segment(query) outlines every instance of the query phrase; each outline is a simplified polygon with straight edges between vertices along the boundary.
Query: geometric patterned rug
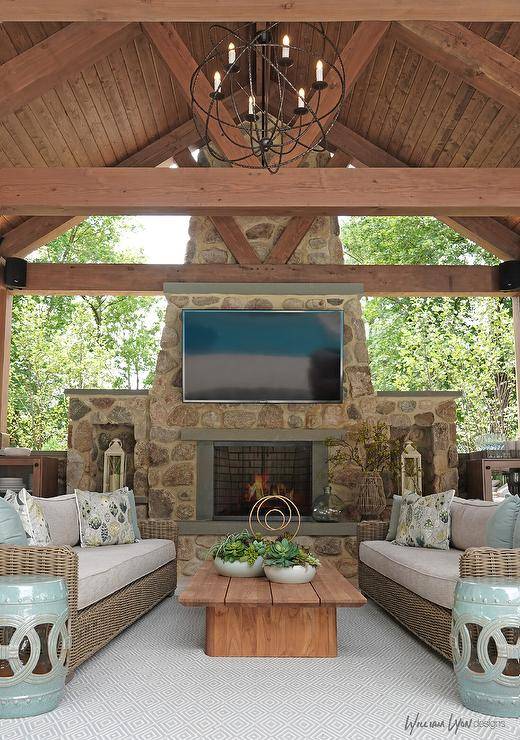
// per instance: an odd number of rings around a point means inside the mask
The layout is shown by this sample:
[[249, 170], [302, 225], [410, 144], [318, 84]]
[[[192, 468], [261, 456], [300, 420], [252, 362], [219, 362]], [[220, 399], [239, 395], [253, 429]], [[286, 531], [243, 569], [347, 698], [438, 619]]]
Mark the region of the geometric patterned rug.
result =
[[339, 609], [338, 614], [338, 659], [208, 658], [202, 650], [204, 630], [203, 609], [186, 609], [170, 597], [84, 664], [67, 686], [63, 700], [55, 712], [28, 719], [0, 721], [1, 740], [253, 740], [365, 740], [438, 739], [499, 740], [520, 739], [520, 721], [500, 720], [469, 712], [459, 702], [451, 666], [436, 656], [371, 602], [362, 609]]

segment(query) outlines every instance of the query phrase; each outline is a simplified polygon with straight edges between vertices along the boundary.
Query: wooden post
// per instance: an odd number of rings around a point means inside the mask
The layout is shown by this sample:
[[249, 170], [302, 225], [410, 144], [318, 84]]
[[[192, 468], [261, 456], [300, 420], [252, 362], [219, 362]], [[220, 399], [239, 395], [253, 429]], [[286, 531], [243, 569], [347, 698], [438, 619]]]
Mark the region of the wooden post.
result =
[[7, 410], [10, 358], [11, 329], [12, 315], [12, 293], [4, 288], [0, 288], [0, 448], [9, 445], [9, 438], [7, 434]]
[[515, 359], [516, 381], [517, 405], [518, 433], [520, 436], [520, 296], [512, 296], [513, 320], [513, 325], [515, 349]]

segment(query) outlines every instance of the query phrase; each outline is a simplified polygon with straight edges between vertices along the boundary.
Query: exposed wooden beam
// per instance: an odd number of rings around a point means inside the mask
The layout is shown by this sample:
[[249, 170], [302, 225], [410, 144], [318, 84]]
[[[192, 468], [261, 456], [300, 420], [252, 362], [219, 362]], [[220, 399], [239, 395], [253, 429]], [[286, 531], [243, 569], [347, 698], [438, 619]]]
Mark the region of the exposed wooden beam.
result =
[[[378, 22], [364, 22], [360, 24], [341, 52], [340, 59], [345, 71], [345, 82], [347, 94], [352, 90], [356, 82], [370, 61], [373, 55], [390, 27], [388, 22], [376, 21]], [[320, 120], [321, 126], [315, 125], [309, 126], [299, 139], [299, 143], [289, 155], [282, 160], [293, 160], [287, 163], [289, 167], [299, 166], [300, 161], [293, 158], [303, 154], [308, 148], [316, 145], [322, 137], [322, 130], [327, 131], [332, 118], [332, 114]], [[341, 92], [338, 88], [338, 79], [335, 72], [331, 71], [326, 76], [325, 80], [329, 86], [319, 93], [315, 93], [310, 100], [310, 106], [317, 106], [315, 101], [319, 98], [319, 108], [315, 112], [321, 116], [321, 112], [332, 111], [337, 103]], [[304, 116], [302, 120], [304, 125], [309, 122], [311, 116]]]
[[8, 291], [4, 288], [0, 287], [0, 447], [8, 445], [7, 426], [7, 412], [10, 358], [11, 329], [12, 315], [12, 293]]
[[[298, 217], [293, 217], [289, 222], [275, 244], [272, 250], [265, 261], [268, 264], [283, 264], [288, 262], [298, 247], [301, 242], [309, 232], [315, 220], [313, 217], [306, 218]], [[329, 161], [327, 166], [332, 167], [345, 167], [349, 165], [352, 158], [341, 151], [339, 149]]]
[[394, 24], [398, 39], [450, 72], [455, 73], [473, 87], [512, 110], [517, 115], [520, 111], [520, 60], [459, 23], [437, 21], [423, 22], [408, 21]]
[[366, 295], [383, 296], [422, 296], [443, 295], [450, 296], [477, 295], [482, 296], [503, 295], [498, 288], [498, 268], [486, 266], [357, 265], [237, 265], [233, 264], [217, 265], [188, 264], [184, 265], [114, 264], [68, 264], [28, 263], [27, 286], [21, 292], [31, 294], [117, 294], [158, 295], [163, 292], [163, 284], [167, 282], [208, 283], [214, 282], [245, 283], [362, 283]]
[[124, 45], [139, 34], [141, 30], [138, 24], [116, 23], [75, 23], [68, 25], [26, 51], [14, 57], [0, 66], [0, 118], [4, 118], [54, 87], [63, 81]]
[[308, 233], [314, 222], [315, 218], [311, 217], [307, 218], [303, 217], [293, 217], [289, 222], [279, 237], [270, 253], [265, 261], [266, 264], [283, 264], [287, 263], [303, 239]]
[[2, 168], [0, 172], [0, 212], [10, 215], [102, 215], [125, 214], [219, 215], [346, 215], [509, 215], [520, 208], [520, 169], [474, 168], [364, 168], [284, 169], [274, 176], [264, 171], [229, 168], [184, 170], [165, 168]]
[[237, 21], [268, 21], [275, 19], [282, 21], [356, 21], [361, 20], [428, 19], [487, 21], [520, 21], [520, 9], [516, 0], [432, 0], [322, 0], [318, 3], [314, 0], [293, 0], [287, 3], [276, 0], [257, 0], [252, 7], [240, 0], [156, 0], [145, 2], [139, 0], [49, 0], [0, 0], [0, 18], [5, 21], [40, 21], [85, 20], [175, 21], [197, 22], [216, 21], [226, 22]]
[[[33, 251], [46, 244], [80, 223], [85, 217], [33, 216], [6, 233], [0, 245], [0, 255], [6, 257], [25, 257]], [[188, 146], [197, 146], [200, 142], [200, 136], [192, 119], [169, 132], [130, 156], [118, 165], [122, 167], [156, 167], [179, 155], [179, 152], [185, 151]]]
[[[179, 85], [187, 101], [191, 101], [192, 95], [191, 83], [192, 77], [198, 66], [176, 29], [171, 24], [157, 23], [144, 23], [143, 28]], [[219, 122], [211, 116], [208, 121], [208, 131], [213, 142], [228, 159], [234, 159], [239, 158], [243, 164], [254, 164], [258, 165], [258, 161], [254, 155], [247, 155], [247, 145], [245, 140], [237, 130], [233, 117], [226, 107], [226, 101], [217, 102], [219, 118]], [[203, 73], [199, 73], [194, 91], [196, 98], [201, 101], [209, 101], [213, 88]], [[223, 132], [223, 127], [226, 132], [227, 136]]]
[[[231, 216], [215, 216], [210, 219], [236, 261], [240, 264], [260, 264], [261, 260], [245, 236], [236, 220]], [[175, 161], [179, 167], [183, 167], [190, 168], [197, 167], [197, 163], [188, 149], [185, 149], [175, 155]]]
[[[520, 259], [520, 236], [493, 217], [461, 217], [451, 218], [444, 216], [436, 216], [455, 231], [476, 243], [502, 260]], [[406, 164], [340, 123], [336, 123], [328, 137], [329, 142], [351, 156], [354, 165], [360, 167], [406, 167]]]

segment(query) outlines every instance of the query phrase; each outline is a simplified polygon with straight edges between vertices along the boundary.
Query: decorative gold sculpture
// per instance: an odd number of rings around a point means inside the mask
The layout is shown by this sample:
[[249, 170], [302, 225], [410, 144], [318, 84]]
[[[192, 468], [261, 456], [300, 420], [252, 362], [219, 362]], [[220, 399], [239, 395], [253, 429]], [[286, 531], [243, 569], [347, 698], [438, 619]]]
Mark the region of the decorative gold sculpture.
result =
[[[297, 535], [300, 529], [301, 523], [301, 517], [297, 506], [292, 500], [284, 496], [278, 495], [270, 495], [262, 498], [255, 502], [249, 514], [249, 529], [252, 534], [256, 533], [253, 527], [253, 519], [255, 519], [259, 526], [269, 532], [283, 533], [287, 539], [294, 539]], [[284, 507], [285, 511], [277, 506], [270, 507], [264, 514], [263, 510], [270, 500], [275, 500], [281, 502], [279, 506]], [[297, 525], [294, 533], [285, 533], [293, 520], [293, 516], [297, 521]], [[268, 522], [269, 517], [280, 516], [280, 521], [278, 526], [274, 526]]]

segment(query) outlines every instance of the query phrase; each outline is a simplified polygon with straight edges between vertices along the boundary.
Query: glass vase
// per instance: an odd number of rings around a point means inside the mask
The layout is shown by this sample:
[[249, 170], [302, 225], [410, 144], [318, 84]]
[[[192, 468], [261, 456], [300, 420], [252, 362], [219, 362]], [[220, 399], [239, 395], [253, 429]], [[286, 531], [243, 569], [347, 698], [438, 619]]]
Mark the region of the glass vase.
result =
[[328, 484], [324, 489], [324, 493], [316, 499], [313, 504], [312, 515], [314, 520], [320, 522], [338, 522], [342, 520], [342, 514], [345, 504], [339, 497], [332, 492], [332, 487]]

